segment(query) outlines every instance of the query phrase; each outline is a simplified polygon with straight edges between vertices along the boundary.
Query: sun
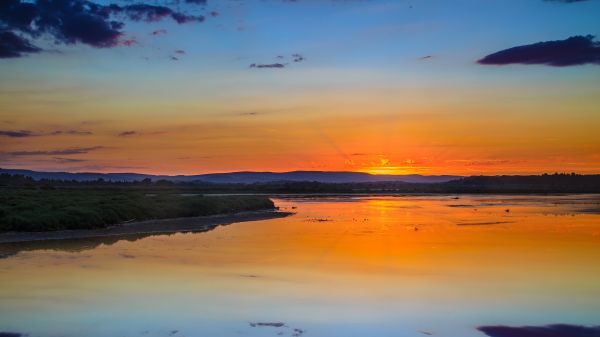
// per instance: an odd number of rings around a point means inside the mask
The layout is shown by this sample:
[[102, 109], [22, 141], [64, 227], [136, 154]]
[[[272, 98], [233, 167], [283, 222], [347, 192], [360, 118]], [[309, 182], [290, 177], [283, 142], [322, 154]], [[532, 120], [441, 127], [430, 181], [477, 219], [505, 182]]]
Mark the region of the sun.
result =
[[375, 175], [401, 175], [412, 174], [416, 173], [412, 167], [400, 166], [374, 166], [370, 167], [367, 167], [360, 171], [367, 173]]

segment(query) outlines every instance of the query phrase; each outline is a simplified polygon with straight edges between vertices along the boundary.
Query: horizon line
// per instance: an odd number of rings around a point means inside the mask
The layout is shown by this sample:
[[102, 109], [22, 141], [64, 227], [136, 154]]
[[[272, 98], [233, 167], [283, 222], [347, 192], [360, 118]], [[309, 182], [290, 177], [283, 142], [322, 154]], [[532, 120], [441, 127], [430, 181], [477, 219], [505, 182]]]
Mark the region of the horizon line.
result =
[[546, 172], [519, 174], [514, 173], [492, 174], [474, 174], [470, 175], [454, 174], [421, 174], [417, 173], [397, 174], [378, 174], [361, 171], [334, 171], [312, 170], [271, 171], [256, 171], [248, 170], [236, 171], [214, 172], [187, 174], [159, 174], [136, 172], [109, 172], [87, 171], [69, 171], [63, 170], [59, 171], [49, 170], [39, 170], [20, 168], [0, 167], [0, 170], [6, 170], [27, 171], [39, 173], [55, 173], [78, 174], [96, 174], [100, 175], [123, 174], [154, 176], [177, 177], [189, 177], [207, 175], [229, 174], [244, 173], [266, 173], [279, 174], [303, 172], [312, 173], [352, 173], [363, 174], [371, 176], [392, 176], [396, 177], [409, 176], [438, 177], [465, 177], [488, 176], [532, 176], [555, 175], [559, 174], [568, 175], [600, 175], [600, 172], [596, 173], [559, 172]]

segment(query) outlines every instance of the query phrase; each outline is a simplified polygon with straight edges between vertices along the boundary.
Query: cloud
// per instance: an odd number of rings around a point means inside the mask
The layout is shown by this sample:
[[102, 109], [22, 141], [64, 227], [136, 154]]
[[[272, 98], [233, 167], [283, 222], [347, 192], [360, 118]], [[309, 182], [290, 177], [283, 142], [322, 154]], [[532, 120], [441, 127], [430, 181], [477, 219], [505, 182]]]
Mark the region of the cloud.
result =
[[[29, 39], [37, 39], [47, 36], [53, 37], [55, 44], [84, 44], [98, 48], [106, 48], [124, 44], [131, 45], [131, 39], [120, 44], [120, 39], [123, 35], [124, 20], [147, 22], [154, 22], [169, 18], [180, 24], [205, 21], [203, 15], [190, 15], [177, 11], [165, 6], [138, 3], [122, 6], [115, 4], [99, 4], [95, 2], [86, 0], [1, 0], [0, 5], [0, 58], [19, 57], [26, 54], [40, 52], [41, 48], [34, 45]], [[188, 3], [202, 3], [202, 1], [192, 1]]]
[[133, 130], [128, 130], [130, 131], [124, 131], [119, 133], [118, 136], [121, 137], [125, 137], [137, 135], [137, 132]]
[[24, 335], [20, 333], [8, 332], [0, 332], [0, 337], [20, 337], [24, 336]]
[[23, 138], [33, 136], [32, 132], [27, 130], [9, 131], [11, 130], [0, 130], [0, 136], [8, 137], [13, 138]]
[[545, 0], [544, 1], [548, 2], [552, 2], [569, 3], [574, 3], [588, 1], [590, 0]]
[[157, 29], [159, 30], [155, 30], [150, 33], [150, 35], [155, 36], [163, 34], [166, 34], [167, 32], [167, 30], [165, 29]]
[[[250, 64], [249, 68], [283, 68], [288, 67], [289, 63], [276, 62], [274, 63], [254, 63]], [[297, 63], [305, 61], [306, 59], [303, 55], [298, 53], [295, 53], [290, 55], [290, 61], [294, 63]], [[287, 57], [283, 55], [278, 55], [274, 58], [277, 60], [285, 60]]]
[[105, 148], [101, 146], [95, 146], [93, 147], [87, 147], [71, 148], [55, 150], [43, 150], [25, 151], [21, 151], [7, 152], [8, 155], [13, 156], [45, 156], [49, 155], [53, 156], [72, 155], [83, 154]]
[[600, 43], [594, 41], [594, 36], [589, 35], [585, 36], [574, 36], [564, 40], [549, 41], [515, 47], [500, 51], [486, 56], [478, 61], [479, 64], [488, 65], [527, 64], [540, 64], [558, 67], [591, 64], [600, 64]]
[[258, 64], [254, 63], [249, 66], [251, 68], [285, 68], [286, 65], [281, 63], [263, 64]]
[[296, 62], [301, 62], [305, 60], [305, 57], [303, 55], [299, 54], [295, 53], [297, 54], [292, 54], [292, 55], [293, 60], [291, 61], [298, 63]]
[[[104, 6], [96, 4], [92, 2], [85, 2], [81, 0], [38, 0], [35, 2], [37, 15], [33, 19], [33, 25], [30, 25], [29, 30], [33, 32], [32, 35], [48, 34], [55, 38], [57, 42], [65, 44], [72, 44], [81, 43], [100, 48], [109, 47], [117, 45], [118, 39], [122, 33], [118, 30], [123, 27], [123, 23], [109, 20], [111, 12]], [[14, 1], [16, 2], [22, 4], [20, 1]]]
[[41, 51], [41, 49], [33, 45], [26, 39], [10, 31], [2, 31], [0, 34], [0, 58], [15, 58], [20, 57], [28, 53], [37, 53]]
[[93, 133], [89, 131], [79, 130], [58, 130], [46, 133], [36, 133], [32, 131], [28, 130], [0, 130], [0, 136], [15, 138], [19, 138], [41, 136], [45, 136], [68, 135], [92, 135]]
[[150, 5], [148, 4], [141, 3], [124, 6], [112, 5], [109, 6], [111, 12], [121, 12], [127, 15], [130, 20], [148, 22], [156, 22], [168, 17], [181, 24], [191, 22], [203, 22], [205, 18], [202, 16], [187, 15], [173, 10], [165, 6]]
[[554, 336], [558, 337], [562, 336], [577, 337], [591, 337], [600, 335], [600, 326], [592, 327], [558, 324], [559, 325], [539, 326], [527, 326], [519, 327], [497, 326], [486, 326], [478, 327], [478, 330], [491, 337], [547, 337]]
[[139, 43], [136, 38], [131, 38], [124, 40], [120, 41], [120, 45], [127, 46], [133, 46], [139, 44]]
[[84, 162], [87, 160], [81, 159], [72, 158], [54, 157], [53, 159], [58, 162], [63, 163], [77, 163]]
[[50, 133], [50, 135], [90, 135], [94, 134], [90, 131], [80, 130], [75, 130], [71, 129], [73, 130], [57, 130]]

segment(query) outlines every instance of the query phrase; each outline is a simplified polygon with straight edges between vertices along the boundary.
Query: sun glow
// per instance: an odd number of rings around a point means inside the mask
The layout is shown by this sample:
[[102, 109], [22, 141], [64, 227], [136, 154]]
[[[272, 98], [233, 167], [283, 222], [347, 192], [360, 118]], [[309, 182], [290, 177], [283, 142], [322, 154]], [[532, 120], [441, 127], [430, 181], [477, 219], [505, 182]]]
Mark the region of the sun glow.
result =
[[363, 170], [360, 171], [375, 175], [398, 175], [415, 174], [417, 173], [414, 167], [406, 166], [376, 166], [372, 167], [367, 167]]

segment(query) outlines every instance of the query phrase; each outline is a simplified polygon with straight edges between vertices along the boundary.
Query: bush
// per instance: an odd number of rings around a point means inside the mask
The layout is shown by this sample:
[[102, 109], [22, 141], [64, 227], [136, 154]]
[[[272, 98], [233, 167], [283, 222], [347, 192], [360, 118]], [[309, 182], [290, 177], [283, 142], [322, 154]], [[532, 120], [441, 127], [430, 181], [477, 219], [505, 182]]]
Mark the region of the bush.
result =
[[185, 196], [175, 193], [164, 193], [153, 196], [148, 196], [140, 192], [92, 190], [62, 190], [42, 189], [34, 190], [19, 188], [5, 188], [0, 190], [0, 231], [47, 231], [71, 229], [87, 229], [100, 228], [130, 220], [143, 220], [211, 215], [263, 209], [274, 209], [274, 203], [266, 197], [260, 196]]

